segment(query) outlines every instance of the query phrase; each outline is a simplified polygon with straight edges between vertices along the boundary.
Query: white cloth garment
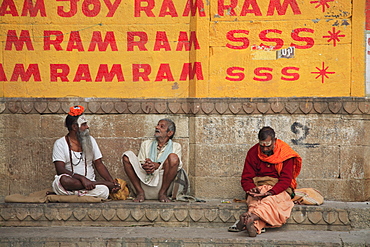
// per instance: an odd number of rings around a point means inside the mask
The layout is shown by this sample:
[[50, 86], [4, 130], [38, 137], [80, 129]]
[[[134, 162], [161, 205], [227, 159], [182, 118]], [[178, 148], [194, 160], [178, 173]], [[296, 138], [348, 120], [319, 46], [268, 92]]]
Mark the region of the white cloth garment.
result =
[[107, 186], [103, 185], [96, 185], [95, 189], [91, 190], [84, 190], [68, 191], [64, 189], [60, 182], [60, 178], [63, 176], [71, 176], [67, 174], [62, 174], [60, 175], [55, 175], [55, 178], [52, 184], [53, 191], [58, 195], [69, 195], [88, 196], [93, 196], [99, 198], [107, 199], [109, 195], [109, 189]]
[[[65, 137], [63, 137], [55, 141], [53, 151], [53, 157], [52, 155], [53, 162], [57, 161], [61, 161], [65, 163], [65, 168], [70, 171], [72, 171], [70, 159], [69, 147]], [[96, 159], [102, 158], [102, 155], [96, 141], [93, 137], [90, 137], [92, 142], [93, 150], [93, 157], [87, 159], [87, 172], [86, 177], [90, 180], [95, 181], [95, 174], [93, 164], [93, 160], [98, 160]], [[80, 161], [81, 152], [77, 152], [71, 151], [72, 161], [75, 165], [73, 168], [73, 172], [81, 175], [85, 176], [85, 157], [84, 153]]]

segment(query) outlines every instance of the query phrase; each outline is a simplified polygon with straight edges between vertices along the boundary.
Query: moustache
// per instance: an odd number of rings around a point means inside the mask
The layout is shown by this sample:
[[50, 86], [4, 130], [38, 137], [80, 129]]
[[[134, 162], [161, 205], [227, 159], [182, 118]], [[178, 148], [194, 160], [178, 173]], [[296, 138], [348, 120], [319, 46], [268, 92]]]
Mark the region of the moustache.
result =
[[79, 131], [80, 135], [83, 136], [89, 136], [89, 129], [87, 129], [83, 131]]
[[271, 150], [267, 151], [263, 151], [261, 152], [268, 156], [271, 156], [273, 153], [273, 151]]

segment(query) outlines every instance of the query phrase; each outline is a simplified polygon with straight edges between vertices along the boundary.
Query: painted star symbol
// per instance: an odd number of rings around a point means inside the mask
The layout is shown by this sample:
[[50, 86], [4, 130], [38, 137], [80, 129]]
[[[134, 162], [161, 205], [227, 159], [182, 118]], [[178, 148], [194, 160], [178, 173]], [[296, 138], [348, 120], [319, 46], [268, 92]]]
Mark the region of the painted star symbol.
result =
[[337, 41], [340, 42], [339, 36], [340, 37], [345, 37], [345, 35], [340, 35], [338, 34], [342, 31], [337, 31], [337, 33], [334, 26], [331, 33], [331, 31], [329, 31], [327, 32], [331, 35], [327, 36], [321, 36], [324, 38], [329, 38], [329, 40], [327, 42], [333, 41], [334, 48], [336, 45]]
[[325, 68], [324, 62], [322, 62], [322, 67], [321, 69], [317, 67], [315, 68], [319, 71], [317, 72], [310, 72], [313, 74], [318, 74], [318, 76], [314, 78], [316, 79], [319, 78], [321, 76], [322, 83], [324, 83], [325, 76], [326, 78], [330, 78], [326, 75], [329, 74], [335, 74], [335, 72], [329, 72], [326, 70], [330, 67], [328, 66]]
[[322, 6], [322, 12], [325, 12], [325, 8], [329, 8], [330, 7], [328, 3], [328, 2], [332, 2], [335, 0], [318, 0], [314, 1], [310, 1], [311, 5], [313, 3], [317, 3], [319, 4], [314, 7], [317, 8], [321, 6]]

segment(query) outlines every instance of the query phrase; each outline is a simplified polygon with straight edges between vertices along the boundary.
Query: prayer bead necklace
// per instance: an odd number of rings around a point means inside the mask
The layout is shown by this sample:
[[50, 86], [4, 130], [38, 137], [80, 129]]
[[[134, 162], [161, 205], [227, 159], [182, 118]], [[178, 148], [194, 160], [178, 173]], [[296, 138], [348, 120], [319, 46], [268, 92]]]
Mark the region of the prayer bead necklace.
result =
[[80, 160], [83, 160], [83, 154], [84, 153], [80, 152], [80, 157], [77, 156], [75, 151], [73, 151], [74, 156], [77, 160], [78, 158], [78, 163], [76, 164], [73, 163], [71, 159], [71, 164], [74, 166], [80, 165], [78, 164], [82, 161]]
[[[72, 172], [73, 175], [74, 173], [74, 166], [75, 166], [79, 165], [81, 161], [83, 158], [83, 152], [81, 152], [81, 154], [80, 158], [76, 157], [75, 151], [74, 153], [75, 157], [79, 159], [79, 162], [77, 164], [73, 164], [72, 159], [72, 155], [71, 144], [69, 136], [69, 134], [67, 134], [65, 138], [69, 149], [70, 160]], [[86, 154], [85, 157], [85, 176], [84, 174], [85, 178], [87, 174], [87, 165]]]

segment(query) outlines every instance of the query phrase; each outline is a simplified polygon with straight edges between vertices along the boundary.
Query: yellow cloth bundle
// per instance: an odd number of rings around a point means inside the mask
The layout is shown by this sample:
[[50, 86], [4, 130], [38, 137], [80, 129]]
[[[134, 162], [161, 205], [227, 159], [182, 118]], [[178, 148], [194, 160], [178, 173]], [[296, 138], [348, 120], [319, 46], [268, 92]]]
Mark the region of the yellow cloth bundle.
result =
[[110, 193], [110, 199], [115, 200], [126, 200], [129, 195], [129, 189], [128, 189], [126, 181], [122, 180], [123, 179], [116, 178], [116, 180], [120, 186], [121, 187], [119, 191], [115, 193]]

